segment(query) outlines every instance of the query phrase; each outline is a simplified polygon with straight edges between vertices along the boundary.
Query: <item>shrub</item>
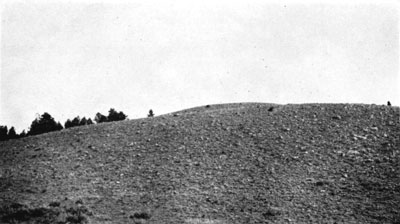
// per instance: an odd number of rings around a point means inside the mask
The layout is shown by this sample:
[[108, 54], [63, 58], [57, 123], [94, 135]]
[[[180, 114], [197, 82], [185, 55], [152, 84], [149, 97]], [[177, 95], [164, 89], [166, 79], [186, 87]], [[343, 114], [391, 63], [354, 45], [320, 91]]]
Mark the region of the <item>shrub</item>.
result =
[[107, 117], [101, 114], [102, 113], [97, 113], [94, 120], [97, 122], [95, 123], [101, 123], [106, 122], [108, 121]]
[[154, 114], [152, 109], [150, 109], [149, 112], [150, 113], [146, 116], [150, 117], [154, 117]]

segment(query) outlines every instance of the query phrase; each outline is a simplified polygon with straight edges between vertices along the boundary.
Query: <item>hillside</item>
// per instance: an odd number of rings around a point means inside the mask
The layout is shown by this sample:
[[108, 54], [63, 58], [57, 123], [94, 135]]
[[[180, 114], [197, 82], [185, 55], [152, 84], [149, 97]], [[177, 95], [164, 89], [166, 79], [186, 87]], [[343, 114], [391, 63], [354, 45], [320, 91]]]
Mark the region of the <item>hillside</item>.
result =
[[400, 108], [374, 105], [332, 104], [279, 105], [254, 103], [203, 106], [151, 118], [84, 126], [0, 143], [0, 207], [0, 222], [17, 223], [21, 222], [40, 223], [158, 223], [219, 224], [242, 223], [400, 223]]

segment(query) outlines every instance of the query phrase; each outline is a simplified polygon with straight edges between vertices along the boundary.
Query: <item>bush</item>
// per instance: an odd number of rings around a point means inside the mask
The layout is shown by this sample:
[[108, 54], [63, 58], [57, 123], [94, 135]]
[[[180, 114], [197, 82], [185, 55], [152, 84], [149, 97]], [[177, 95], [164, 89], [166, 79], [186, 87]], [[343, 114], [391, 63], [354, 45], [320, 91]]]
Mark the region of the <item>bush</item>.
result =
[[97, 122], [95, 123], [101, 123], [106, 122], [108, 121], [107, 117], [101, 114], [102, 113], [97, 113], [94, 120]]
[[150, 109], [149, 112], [150, 113], [146, 116], [150, 117], [154, 117], [154, 114], [152, 109]]

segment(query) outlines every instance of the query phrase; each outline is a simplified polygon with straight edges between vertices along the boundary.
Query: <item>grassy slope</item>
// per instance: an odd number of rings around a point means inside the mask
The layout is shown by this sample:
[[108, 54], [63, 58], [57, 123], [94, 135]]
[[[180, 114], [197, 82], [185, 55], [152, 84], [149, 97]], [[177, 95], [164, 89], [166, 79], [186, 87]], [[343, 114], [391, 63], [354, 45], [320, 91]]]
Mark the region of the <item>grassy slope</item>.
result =
[[[236, 104], [214, 105], [208, 107], [199, 107], [157, 117], [81, 127], [0, 143], [0, 204], [17, 202], [34, 207], [47, 206], [50, 202], [62, 200], [66, 197], [74, 201], [81, 199], [94, 214], [88, 218], [95, 223], [141, 223], [146, 219], [148, 223], [264, 223], [300, 222], [389, 223], [400, 222], [400, 121], [399, 108], [373, 105], [327, 104], [275, 105], [272, 112], [268, 111], [272, 104]], [[140, 218], [136, 211], [141, 211], [151, 216]]]

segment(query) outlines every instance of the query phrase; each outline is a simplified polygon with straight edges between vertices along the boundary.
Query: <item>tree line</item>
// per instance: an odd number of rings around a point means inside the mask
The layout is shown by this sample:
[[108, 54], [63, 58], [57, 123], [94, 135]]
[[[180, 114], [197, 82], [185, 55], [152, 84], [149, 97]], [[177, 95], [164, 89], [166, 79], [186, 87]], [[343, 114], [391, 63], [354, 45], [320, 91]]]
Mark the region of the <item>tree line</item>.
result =
[[[36, 135], [69, 128], [79, 126], [95, 124], [94, 123], [91, 118], [82, 117], [82, 119], [78, 116], [72, 119], [67, 119], [63, 126], [60, 122], [56, 122], [52, 116], [46, 112], [36, 118], [31, 124], [28, 132], [23, 131], [19, 134], [17, 134], [14, 127], [9, 128], [6, 126], [0, 125], [0, 141], [2, 141]], [[94, 120], [96, 123], [100, 123], [118, 121], [124, 120], [128, 117], [122, 111], [118, 112], [115, 109], [111, 108], [108, 113], [108, 117], [100, 113], [96, 113]]]

